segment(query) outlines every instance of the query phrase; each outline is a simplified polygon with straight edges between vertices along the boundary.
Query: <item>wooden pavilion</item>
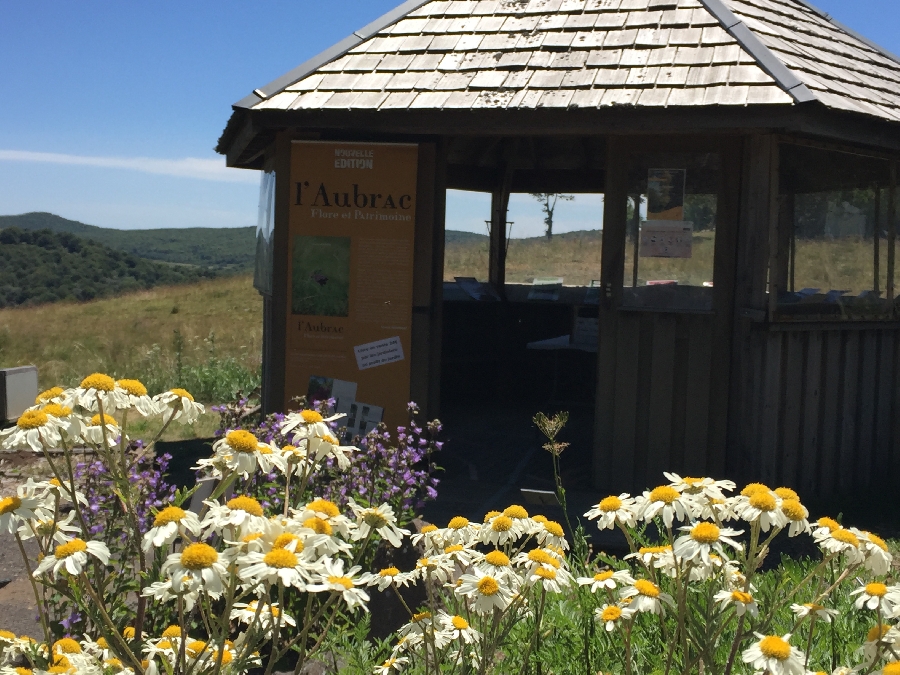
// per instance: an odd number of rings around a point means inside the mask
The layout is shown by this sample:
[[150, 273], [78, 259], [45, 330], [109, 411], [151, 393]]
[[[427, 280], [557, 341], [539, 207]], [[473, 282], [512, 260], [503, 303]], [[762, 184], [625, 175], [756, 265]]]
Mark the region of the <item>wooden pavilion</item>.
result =
[[[292, 341], [284, 332], [292, 320], [289, 291], [291, 209], [302, 200], [291, 176], [296, 142], [414, 144], [417, 149], [407, 394], [437, 414], [447, 318], [465, 323], [466, 312], [501, 312], [519, 296], [505, 284], [506, 215], [510, 192], [602, 192], [604, 199], [596, 371], [593, 482], [597, 489], [655, 485], [662, 470], [759, 480], [821, 496], [882, 484], [900, 473], [900, 331], [896, 298], [897, 163], [900, 158], [900, 60], [802, 0], [411, 0], [235, 104], [217, 148], [232, 167], [262, 170], [272, 177], [271, 277], [262, 284], [265, 301], [264, 396], [267, 409], [278, 409], [291, 395]], [[447, 309], [443, 285], [444, 213], [448, 188], [491, 193], [489, 282], [502, 301]], [[672, 261], [667, 285], [645, 277], [637, 265], [652, 245], [639, 232], [688, 224], [682, 206], [702, 196], [714, 206], [714, 237], [705, 277], [687, 278]], [[850, 256], [866, 274], [864, 283], [840, 274]], [[672, 209], [651, 212], [661, 184]], [[687, 256], [700, 245], [697, 231], [687, 230]]]

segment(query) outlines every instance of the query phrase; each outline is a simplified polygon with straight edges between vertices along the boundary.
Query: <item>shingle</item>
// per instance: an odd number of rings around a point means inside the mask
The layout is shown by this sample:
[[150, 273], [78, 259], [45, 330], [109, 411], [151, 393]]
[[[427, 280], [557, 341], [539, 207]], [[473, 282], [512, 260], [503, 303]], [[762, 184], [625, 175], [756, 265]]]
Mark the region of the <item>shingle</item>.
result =
[[368, 53], [396, 53], [400, 51], [402, 46], [407, 39], [407, 36], [402, 36], [398, 37], [373, 38], [372, 42], [372, 46], [368, 49]]
[[599, 29], [610, 30], [624, 28], [627, 15], [623, 13], [602, 13], [596, 15], [594, 26]]
[[430, 19], [426, 18], [407, 18], [396, 23], [391, 30], [391, 35], [401, 35], [420, 34], [424, 32]]
[[331, 73], [343, 71], [352, 58], [357, 58], [353, 55], [347, 54], [335, 60], [325, 64], [318, 69], [318, 72], [325, 73]]
[[493, 13], [499, 15], [503, 14], [507, 15], [512, 14], [519, 14], [523, 13], [527, 4], [528, 0], [504, 0], [499, 3]]
[[534, 108], [539, 102], [544, 92], [529, 89], [518, 91], [510, 101], [509, 107], [514, 108]]
[[354, 102], [354, 107], [364, 109], [377, 109], [389, 95], [387, 92], [361, 92]]
[[591, 51], [586, 64], [591, 67], [613, 67], [617, 66], [624, 50], [614, 50], [599, 50]]
[[469, 87], [473, 89], [498, 89], [502, 87], [504, 82], [510, 74], [504, 71], [481, 71], [469, 82]]
[[454, 0], [445, 11], [446, 16], [471, 16], [473, 13], [477, 5], [477, 0]]
[[462, 35], [455, 49], [458, 51], [468, 51], [477, 49], [483, 40], [483, 35], [467, 34], [469, 35]]
[[593, 31], [589, 32], [580, 32], [576, 33], [571, 46], [574, 49], [595, 49], [601, 47], [605, 38], [605, 33], [601, 31]]
[[640, 89], [608, 89], [604, 94], [601, 104], [602, 106], [617, 105], [634, 105], [644, 91]]
[[677, 48], [673, 47], [667, 47], [662, 49], [656, 49], [650, 50], [650, 54], [646, 65], [673, 65], [677, 54]]
[[359, 97], [360, 93], [358, 92], [339, 92], [330, 97], [326, 102], [321, 105], [322, 108], [351, 108], [355, 100]]
[[442, 18], [430, 18], [427, 23], [424, 30], [425, 33], [434, 34], [443, 34], [447, 33], [452, 24], [453, 20], [451, 19], [440, 17]]
[[660, 69], [657, 67], [645, 67], [641, 68], [631, 68], [626, 82], [626, 86], [631, 87], [653, 86], [656, 82], [657, 77]]
[[599, 105], [605, 90], [599, 89], [589, 89], [587, 90], [579, 90], [574, 93], [569, 107], [593, 108]]
[[533, 52], [529, 60], [528, 67], [534, 69], [543, 68], [547, 68], [552, 60], [553, 54], [550, 52], [543, 51], [539, 52]]
[[634, 29], [629, 29], [625, 30], [620, 30], [609, 33], [604, 43], [607, 48], [614, 47], [625, 47], [633, 45], [635, 40], [636, 40], [638, 31]]
[[454, 52], [445, 55], [441, 60], [437, 68], [439, 71], [454, 71], [458, 69], [465, 56], [465, 54]]
[[476, 6], [476, 8], [473, 14], [478, 15], [494, 14], [500, 4], [498, 0], [480, 0]]
[[526, 16], [512, 16], [506, 17], [501, 30], [508, 32], [527, 31], [531, 31], [535, 29], [540, 18], [536, 15], [530, 15]]
[[324, 78], [324, 74], [314, 73], [286, 88], [286, 91], [310, 91], [315, 90]]
[[638, 101], [638, 105], [651, 107], [656, 106], [665, 106], [671, 90], [667, 88], [656, 88], [652, 89], [646, 89], [641, 95]]
[[691, 26], [694, 27], [715, 26], [719, 26], [719, 21], [704, 8], [698, 8], [693, 10], [691, 21]]
[[737, 44], [733, 44], [729, 45], [721, 45], [714, 48], [713, 61], [714, 64], [729, 63], [737, 64], [739, 61], [743, 52], [742, 48]]
[[531, 52], [512, 51], [514, 52], [504, 52], [496, 65], [497, 68], [506, 69], [515, 69], [524, 68], [528, 63], [532, 55]]
[[416, 83], [426, 75], [423, 73], [416, 73], [408, 72], [406, 73], [400, 73], [392, 76], [388, 83], [385, 85], [385, 89], [394, 91], [411, 90], [415, 87]]
[[451, 96], [451, 91], [440, 91], [438, 92], [420, 92], [408, 107], [412, 108], [441, 108], [446, 101]]
[[290, 109], [291, 105], [302, 95], [295, 91], [285, 91], [277, 94], [268, 99], [259, 102], [252, 108], [259, 110], [271, 108], [281, 110]]
[[425, 72], [419, 76], [415, 84], [415, 90], [433, 90], [439, 82], [443, 80], [444, 75], [438, 72]]
[[368, 72], [376, 69], [383, 57], [375, 54], [352, 55], [344, 69], [345, 72]]
[[447, 33], [469, 33], [474, 31], [483, 17], [473, 16], [469, 17], [455, 18], [451, 19], [446, 29], [445, 29]]
[[730, 44], [735, 43], [734, 38], [729, 35], [721, 26], [704, 27], [700, 43], [706, 46], [721, 44]]
[[704, 89], [700, 88], [690, 88], [686, 89], [672, 89], [668, 98], [667, 103], [669, 107], [693, 106], [702, 105], [704, 97]]
[[515, 93], [511, 91], [485, 91], [479, 93], [472, 104], [472, 108], [503, 108], [507, 106]]
[[383, 57], [378, 66], [378, 71], [403, 71], [407, 70], [413, 61], [415, 56], [411, 54], [405, 54], [401, 55], [395, 54], [391, 54]]
[[662, 12], [661, 22], [660, 22], [663, 27], [685, 27], [690, 25], [692, 16], [692, 10], [675, 9]]
[[668, 45], [668, 41], [670, 34], [670, 29], [645, 29], [639, 30], [635, 45], [645, 47], [664, 47]]
[[579, 88], [590, 87], [593, 83], [597, 71], [593, 69], [583, 69], [566, 72], [561, 85], [564, 88]]
[[485, 53], [479, 52], [469, 52], [462, 55], [461, 61], [457, 70], [464, 71], [478, 70], [484, 65], [489, 68], [495, 67], [496, 60], [494, 58], [495, 54], [490, 52]]
[[669, 45], [699, 45], [702, 35], [702, 28], [682, 28], [672, 30], [669, 37]]
[[333, 91], [350, 90], [353, 88], [353, 84], [360, 78], [360, 74], [326, 74], [318, 88], [322, 90], [329, 90]]
[[558, 12], [580, 12], [584, 11], [586, 0], [563, 0], [559, 8]]
[[701, 48], [679, 47], [675, 60], [675, 65], [706, 65], [711, 63], [714, 53], [714, 48]]
[[569, 32], [550, 32], [545, 34], [542, 46], [545, 48], [566, 48], [570, 46], [576, 34]]
[[619, 11], [626, 10], [646, 10], [649, 6], [651, 0], [621, 0], [619, 7]]
[[572, 14], [567, 16], [564, 26], [565, 29], [570, 30], [576, 30], [593, 27], [596, 20], [597, 15], [593, 14]]
[[691, 67], [687, 82], [688, 86], [707, 86], [728, 83], [729, 66], [711, 66], [709, 67]]
[[659, 86], [668, 86], [666, 87], [683, 86], [686, 84], [690, 68], [686, 67], [661, 68], [657, 77], [657, 82]]
[[558, 14], [549, 14], [541, 16], [536, 30], [541, 31], [561, 30], [565, 27], [566, 15]]
[[716, 86], [707, 88], [704, 100], [704, 105], [745, 105], [749, 94], [750, 87], [746, 86]]
[[540, 99], [539, 107], [552, 107], [567, 108], [574, 93], [574, 90], [561, 90], [544, 93], [546, 94]]
[[774, 80], [760, 68], [756, 66], [729, 66], [728, 82], [733, 85], [736, 84], [774, 84]]
[[415, 55], [412, 61], [408, 67], [408, 70], [415, 71], [422, 71], [435, 70], [445, 55], [439, 54], [428, 53], [426, 54]]
[[536, 32], [521, 37], [517, 45], [517, 49], [538, 49], [542, 44], [546, 34], [542, 32]]
[[304, 109], [319, 108], [325, 105], [329, 98], [333, 96], [333, 92], [327, 91], [315, 91], [302, 94], [291, 104], [288, 109]]
[[586, 4], [585, 11], [612, 11], [619, 10], [620, 0], [589, 0]]
[[393, 76], [391, 73], [365, 73], [353, 85], [353, 90], [358, 91], [381, 91], [389, 83]]
[[480, 19], [476, 25], [474, 31], [481, 33], [495, 33], [499, 31], [503, 25], [509, 18], [505, 16], [485, 16]]
[[535, 13], [540, 14], [547, 14], [556, 12], [559, 8], [563, 0], [530, 0], [525, 7], [523, 11], [529, 14]]
[[619, 69], [598, 69], [594, 81], [594, 86], [607, 88], [618, 87], [624, 87], [630, 72], [630, 68], [621, 68]]
[[515, 49], [520, 36], [513, 34], [494, 34], [492, 35], [486, 35], [480, 46], [480, 50], [503, 51]]
[[662, 11], [649, 12], [645, 11], [636, 11], [634, 12], [629, 12], [626, 22], [626, 28], [657, 27], [660, 23], [662, 16]]
[[534, 71], [526, 71], [516, 71], [509, 73], [504, 85], [506, 88], [515, 89], [520, 89], [525, 87], [528, 83]]
[[585, 65], [589, 52], [585, 51], [579, 51], [575, 52], [570, 52], [562, 54], [556, 54], [550, 64], [551, 68], [559, 68], [570, 69], [581, 68]]
[[450, 35], [435, 36], [428, 49], [432, 52], [450, 51], [454, 50], [461, 37], [457, 34]]
[[456, 91], [451, 94], [451, 95], [444, 104], [445, 108], [467, 109], [472, 107], [474, 103], [478, 100], [479, 92]]
[[651, 54], [651, 50], [642, 50], [626, 49], [622, 51], [621, 57], [619, 60], [619, 65], [623, 67], [641, 67], [647, 65]]
[[531, 78], [529, 82], [529, 87], [537, 89], [555, 89], [560, 86], [564, 75], [564, 71], [537, 71]]

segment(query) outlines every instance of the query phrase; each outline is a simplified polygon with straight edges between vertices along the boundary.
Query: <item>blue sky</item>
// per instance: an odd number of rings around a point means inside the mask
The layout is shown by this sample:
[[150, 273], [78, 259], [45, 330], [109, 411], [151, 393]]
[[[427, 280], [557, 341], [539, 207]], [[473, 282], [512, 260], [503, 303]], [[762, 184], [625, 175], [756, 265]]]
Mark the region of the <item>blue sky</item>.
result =
[[[258, 189], [257, 173], [224, 168], [224, 159], [212, 150], [230, 113], [230, 105], [392, 8], [400, 0], [302, 0], [250, 3], [231, 0], [133, 3], [93, 0], [62, 2], [0, 0], [0, 88], [5, 94], [0, 110], [0, 215], [44, 210], [95, 225], [120, 228], [245, 226], [255, 224]], [[895, 53], [900, 51], [900, 5], [894, 0], [818, 0], [818, 6]], [[448, 226], [482, 232], [489, 201], [485, 195], [451, 194], [448, 201]], [[596, 227], [599, 220], [599, 198], [579, 196], [574, 202], [560, 204], [556, 219], [560, 230]], [[540, 208], [526, 196], [514, 196], [510, 211], [514, 236], [538, 235], [542, 230]]]

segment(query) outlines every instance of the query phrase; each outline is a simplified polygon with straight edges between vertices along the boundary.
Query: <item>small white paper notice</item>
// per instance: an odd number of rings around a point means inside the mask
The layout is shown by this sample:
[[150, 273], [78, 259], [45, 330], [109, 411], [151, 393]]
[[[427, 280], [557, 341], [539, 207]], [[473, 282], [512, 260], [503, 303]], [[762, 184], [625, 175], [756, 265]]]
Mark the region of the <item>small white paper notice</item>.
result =
[[362, 370], [403, 360], [404, 356], [399, 336], [396, 336], [360, 345], [354, 347], [354, 350], [359, 370]]

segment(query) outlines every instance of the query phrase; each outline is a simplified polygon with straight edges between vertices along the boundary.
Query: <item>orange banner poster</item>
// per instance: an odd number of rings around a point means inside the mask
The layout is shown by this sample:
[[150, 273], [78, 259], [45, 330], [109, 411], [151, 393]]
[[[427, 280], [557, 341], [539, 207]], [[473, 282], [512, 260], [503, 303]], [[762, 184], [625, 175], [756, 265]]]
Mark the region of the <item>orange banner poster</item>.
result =
[[348, 413], [347, 424], [353, 432], [369, 431], [383, 409], [383, 420], [392, 428], [406, 423], [406, 405], [409, 401], [413, 266], [418, 145], [296, 141], [292, 144], [288, 266], [288, 322], [286, 372], [286, 406], [294, 396], [336, 397], [339, 411]]

